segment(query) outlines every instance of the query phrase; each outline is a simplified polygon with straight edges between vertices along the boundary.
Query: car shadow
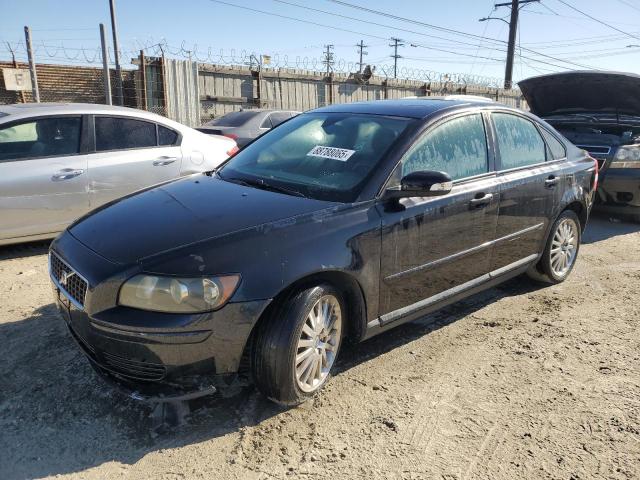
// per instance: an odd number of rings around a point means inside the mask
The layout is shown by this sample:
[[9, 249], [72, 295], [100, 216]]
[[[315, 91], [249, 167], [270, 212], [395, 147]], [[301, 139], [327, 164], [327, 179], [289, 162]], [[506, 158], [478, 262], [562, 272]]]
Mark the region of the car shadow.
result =
[[582, 237], [582, 243], [587, 244], [596, 243], [614, 237], [622, 235], [626, 235], [631, 233], [640, 232], [640, 224], [628, 222], [622, 219], [598, 212], [593, 212], [590, 217], [588, 224]]
[[[11, 480], [81, 472], [108, 462], [132, 464], [151, 452], [195, 444], [255, 425], [287, 410], [265, 399], [251, 385], [191, 402], [192, 411], [183, 423], [158, 433], [151, 405], [132, 400], [112, 390], [94, 372], [84, 357], [76, 347], [54, 305], [39, 308], [25, 320], [0, 324], [0, 338], [4, 340], [0, 355], [0, 432], [0, 478]], [[505, 296], [525, 294], [540, 287], [527, 279], [518, 277], [505, 284], [478, 294], [421, 319], [398, 327], [382, 335], [357, 345], [345, 345], [336, 367], [336, 375], [343, 375], [355, 366], [446, 326]]]
[[14, 245], [0, 246], [0, 260], [7, 260], [47, 254], [51, 240], [39, 241]]

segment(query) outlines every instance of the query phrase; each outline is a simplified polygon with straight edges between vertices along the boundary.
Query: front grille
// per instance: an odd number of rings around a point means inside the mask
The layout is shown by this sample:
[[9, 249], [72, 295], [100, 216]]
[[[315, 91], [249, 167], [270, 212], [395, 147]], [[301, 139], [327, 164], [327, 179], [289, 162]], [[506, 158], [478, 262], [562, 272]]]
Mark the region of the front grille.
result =
[[161, 380], [165, 375], [166, 369], [163, 365], [134, 360], [114, 355], [103, 351], [99, 353], [102, 363], [105, 368], [115, 373], [128, 377], [142, 380], [155, 381]]
[[56, 254], [52, 251], [49, 256], [49, 260], [50, 274], [56, 285], [76, 307], [83, 309], [88, 285], [87, 281], [82, 277]]

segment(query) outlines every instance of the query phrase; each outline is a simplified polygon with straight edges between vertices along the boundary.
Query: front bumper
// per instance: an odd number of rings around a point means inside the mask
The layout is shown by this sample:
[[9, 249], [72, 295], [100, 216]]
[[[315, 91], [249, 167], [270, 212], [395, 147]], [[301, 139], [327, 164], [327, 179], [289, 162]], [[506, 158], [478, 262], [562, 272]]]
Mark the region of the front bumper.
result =
[[[119, 288], [113, 280], [113, 275], [100, 281], [95, 272], [109, 270], [102, 259], [79, 243], [69, 250], [70, 239], [65, 239], [67, 247], [55, 252], [72, 268], [82, 273], [89, 283], [84, 306], [72, 301], [56, 282], [52, 282], [55, 300], [73, 338], [101, 376], [135, 398], [158, 401], [166, 401], [193, 398], [211, 393], [233, 380], [240, 367], [240, 363], [250, 332], [271, 300], [264, 300], [227, 304], [218, 311], [189, 315], [151, 312], [115, 305], [105, 305], [108, 294], [104, 292], [110, 288]], [[91, 269], [93, 259], [97, 268]]]
[[[216, 313], [217, 323], [226, 323], [229, 328], [223, 327], [221, 331], [184, 329], [171, 331], [145, 330], [130, 331], [93, 317], [75, 307], [58, 289], [54, 287], [56, 302], [73, 338], [99, 374], [107, 381], [134, 398], [155, 401], [183, 400], [209, 394], [232, 382], [239, 368], [245, 345], [253, 326], [266, 306], [265, 301], [229, 304]], [[120, 312], [124, 316], [135, 314], [143, 317], [151, 312]], [[118, 315], [119, 308], [115, 308], [109, 315]], [[150, 325], [153, 319], [152, 314], [149, 318]]]
[[[604, 208], [608, 210], [615, 210], [619, 213], [631, 213], [635, 214], [640, 213], [640, 169], [635, 169], [627, 168], [623, 169], [609, 168], [602, 175], [601, 184], [599, 188], [601, 191], [600, 199], [604, 196]], [[621, 210], [628, 207], [629, 211]]]

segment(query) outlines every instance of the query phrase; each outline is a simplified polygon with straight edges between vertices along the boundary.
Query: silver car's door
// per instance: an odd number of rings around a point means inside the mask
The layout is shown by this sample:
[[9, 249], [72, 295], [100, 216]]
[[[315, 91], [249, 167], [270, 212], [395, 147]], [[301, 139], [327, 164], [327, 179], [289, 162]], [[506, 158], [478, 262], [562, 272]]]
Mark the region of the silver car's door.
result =
[[106, 116], [94, 116], [95, 147], [94, 152], [88, 155], [89, 176], [88, 174], [89, 201], [92, 209], [110, 201], [149, 186], [179, 177], [182, 154], [179, 144], [180, 137], [179, 133], [153, 122], [130, 117]]
[[0, 124], [0, 239], [5, 240], [26, 237], [52, 235], [61, 231], [70, 223], [88, 210], [87, 181], [87, 157], [83, 152], [85, 146], [83, 142], [83, 117], [79, 115], [38, 117]]

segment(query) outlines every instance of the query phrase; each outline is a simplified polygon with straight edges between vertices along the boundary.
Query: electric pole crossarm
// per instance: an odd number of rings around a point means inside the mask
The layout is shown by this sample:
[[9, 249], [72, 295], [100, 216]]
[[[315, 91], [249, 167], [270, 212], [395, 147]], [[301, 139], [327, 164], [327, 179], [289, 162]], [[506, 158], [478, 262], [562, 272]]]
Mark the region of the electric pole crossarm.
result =
[[494, 5], [495, 8], [503, 7], [507, 6], [511, 7], [511, 11], [509, 25], [509, 35], [505, 70], [504, 89], [512, 89], [513, 63], [514, 65], [515, 46], [518, 22], [519, 14], [519, 10], [521, 6], [526, 4], [541, 1], [539, 0], [512, 0], [511, 2], [505, 3], [499, 3]]

